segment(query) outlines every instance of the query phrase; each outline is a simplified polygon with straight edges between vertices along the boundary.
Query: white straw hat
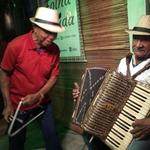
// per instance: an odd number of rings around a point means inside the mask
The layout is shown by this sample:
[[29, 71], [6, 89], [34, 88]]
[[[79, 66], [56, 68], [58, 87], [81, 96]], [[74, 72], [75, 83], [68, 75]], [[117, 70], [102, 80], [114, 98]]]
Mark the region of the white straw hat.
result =
[[40, 27], [48, 31], [53, 32], [63, 32], [65, 30], [64, 27], [59, 24], [59, 15], [57, 10], [55, 10], [48, 8], [44, 7], [41, 7], [37, 8], [35, 15], [35, 17], [30, 18], [30, 21]]
[[132, 29], [129, 29], [125, 31], [134, 35], [150, 35], [150, 15], [145, 15], [141, 17], [137, 25]]

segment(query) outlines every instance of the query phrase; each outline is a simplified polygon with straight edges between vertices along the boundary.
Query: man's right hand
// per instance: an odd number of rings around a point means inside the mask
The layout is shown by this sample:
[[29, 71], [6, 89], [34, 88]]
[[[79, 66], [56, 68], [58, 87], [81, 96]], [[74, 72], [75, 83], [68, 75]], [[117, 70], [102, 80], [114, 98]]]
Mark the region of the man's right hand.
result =
[[72, 91], [72, 95], [74, 99], [77, 99], [80, 95], [80, 88], [77, 82], [75, 82], [74, 85], [74, 87]]
[[5, 106], [5, 107], [2, 114], [3, 114], [4, 118], [7, 122], [8, 122], [12, 121], [10, 119], [10, 115], [11, 117], [14, 113], [14, 110], [12, 106], [13, 105], [9, 105]]

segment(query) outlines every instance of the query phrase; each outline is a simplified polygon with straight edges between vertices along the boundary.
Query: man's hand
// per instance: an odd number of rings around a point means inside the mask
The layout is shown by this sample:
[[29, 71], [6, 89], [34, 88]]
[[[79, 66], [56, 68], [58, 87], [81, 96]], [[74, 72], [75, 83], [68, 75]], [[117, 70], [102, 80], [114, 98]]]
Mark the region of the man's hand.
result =
[[14, 112], [14, 110], [12, 106], [13, 105], [7, 105], [4, 109], [2, 115], [3, 113], [4, 119], [8, 122], [12, 121], [10, 120], [10, 116], [12, 116]]
[[80, 88], [77, 82], [75, 82], [74, 85], [74, 89], [72, 91], [72, 95], [74, 99], [77, 99], [80, 95]]
[[21, 99], [22, 103], [23, 101], [23, 106], [27, 106], [38, 105], [40, 104], [44, 96], [43, 97], [41, 93], [36, 93], [34, 94], [30, 94], [22, 98]]
[[145, 119], [140, 119], [134, 120], [136, 121], [132, 124], [133, 128], [131, 131], [130, 131], [134, 138], [141, 139], [145, 138], [146, 136], [150, 135], [150, 118], [143, 118]]

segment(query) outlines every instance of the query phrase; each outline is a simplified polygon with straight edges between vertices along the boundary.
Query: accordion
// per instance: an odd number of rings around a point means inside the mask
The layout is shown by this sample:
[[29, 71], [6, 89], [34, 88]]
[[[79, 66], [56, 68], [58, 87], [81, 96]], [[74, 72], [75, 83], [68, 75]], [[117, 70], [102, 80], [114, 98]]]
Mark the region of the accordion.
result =
[[[126, 77], [116, 72], [112, 72], [105, 70], [103, 78], [99, 83], [99, 87], [95, 93], [95, 95], [89, 97], [93, 97], [92, 101], [87, 98], [86, 96], [85, 100], [90, 102], [88, 106], [87, 105], [86, 112], [82, 115], [82, 119], [80, 119], [80, 123], [77, 122], [84, 130], [91, 134], [100, 138], [107, 145], [113, 150], [125, 150], [129, 144], [132, 140], [132, 136], [129, 131], [132, 129], [132, 124], [135, 119], [141, 119], [147, 116], [149, 112], [150, 108], [150, 86], [136, 81]], [[80, 112], [80, 108], [78, 109], [79, 104], [78, 104], [76, 110], [73, 121], [78, 120], [78, 116], [81, 116]], [[84, 97], [82, 94], [85, 89], [81, 88], [81, 94], [80, 98]], [[84, 87], [84, 82], [87, 83], [83, 80], [82, 87]], [[99, 78], [102, 78], [101, 74]], [[80, 99], [79, 99], [78, 103], [80, 103]], [[104, 71], [104, 69], [101, 70]]]

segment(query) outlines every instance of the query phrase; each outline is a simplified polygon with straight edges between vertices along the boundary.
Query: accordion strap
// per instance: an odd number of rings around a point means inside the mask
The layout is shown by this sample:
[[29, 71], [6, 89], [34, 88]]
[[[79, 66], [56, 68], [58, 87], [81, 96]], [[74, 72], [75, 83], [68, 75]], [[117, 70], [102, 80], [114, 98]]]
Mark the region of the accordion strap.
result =
[[126, 59], [127, 71], [126, 73], [127, 77], [131, 77], [131, 75], [129, 65], [132, 57], [132, 53], [128, 53], [130, 54], [127, 54]]
[[129, 65], [132, 57], [132, 53], [129, 53], [126, 57], [127, 73], [126, 73], [128, 78], [129, 77], [130, 77], [133, 79], [134, 79], [139, 75], [146, 70], [148, 70], [150, 67], [150, 63], [146, 64], [143, 68], [133, 75], [132, 78], [131, 75]]
[[146, 70], [148, 70], [150, 67], [150, 63], [147, 64], [140, 70], [131, 77], [134, 79], [140, 74]]

